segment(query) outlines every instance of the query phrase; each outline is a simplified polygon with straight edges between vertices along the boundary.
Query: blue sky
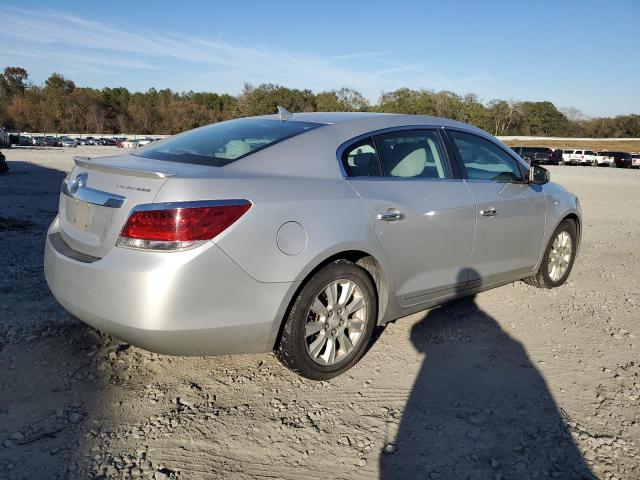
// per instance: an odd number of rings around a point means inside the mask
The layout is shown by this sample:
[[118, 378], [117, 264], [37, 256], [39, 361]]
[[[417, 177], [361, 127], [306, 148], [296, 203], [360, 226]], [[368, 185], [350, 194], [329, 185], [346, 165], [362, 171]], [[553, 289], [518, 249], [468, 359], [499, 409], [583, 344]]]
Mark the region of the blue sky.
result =
[[231, 2], [149, 1], [25, 1], [0, 3], [0, 66], [17, 65], [27, 68], [32, 82], [40, 83], [56, 70], [80, 85], [98, 88], [120, 86], [145, 92], [150, 87], [238, 94], [244, 82], [256, 84], [269, 82], [317, 91], [345, 86], [357, 89], [375, 103], [381, 92], [403, 87], [478, 93], [481, 99], [550, 100], [560, 107], [576, 107], [589, 116], [640, 113], [640, 0], [580, 1], [391, 1], [253, 2], [248, 0]]

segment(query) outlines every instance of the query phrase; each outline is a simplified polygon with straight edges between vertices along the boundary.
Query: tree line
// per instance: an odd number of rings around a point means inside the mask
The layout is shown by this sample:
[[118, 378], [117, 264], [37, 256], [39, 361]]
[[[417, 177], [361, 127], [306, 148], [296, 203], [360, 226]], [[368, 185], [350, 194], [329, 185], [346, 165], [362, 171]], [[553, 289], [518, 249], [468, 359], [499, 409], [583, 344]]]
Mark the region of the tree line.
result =
[[251, 85], [246, 83], [238, 96], [206, 92], [175, 92], [169, 89], [157, 90], [153, 87], [146, 92], [131, 92], [123, 87], [98, 89], [79, 86], [59, 73], [54, 73], [40, 86], [29, 82], [28, 72], [22, 67], [6, 67], [0, 77], [0, 125], [10, 131], [101, 133], [173, 134], [203, 125], [240, 117], [275, 113], [278, 104], [294, 112], [329, 111], [370, 111], [441, 116], [472, 124], [496, 135], [527, 135], [581, 137], [640, 137], [640, 118], [639, 114], [600, 118], [587, 118], [574, 108], [559, 109], [550, 101], [534, 102], [495, 99], [484, 103], [476, 94], [460, 95], [450, 91], [415, 90], [404, 88], [382, 93], [377, 104], [372, 104], [358, 91], [348, 88], [315, 93], [308, 89], [294, 89], [272, 84]]

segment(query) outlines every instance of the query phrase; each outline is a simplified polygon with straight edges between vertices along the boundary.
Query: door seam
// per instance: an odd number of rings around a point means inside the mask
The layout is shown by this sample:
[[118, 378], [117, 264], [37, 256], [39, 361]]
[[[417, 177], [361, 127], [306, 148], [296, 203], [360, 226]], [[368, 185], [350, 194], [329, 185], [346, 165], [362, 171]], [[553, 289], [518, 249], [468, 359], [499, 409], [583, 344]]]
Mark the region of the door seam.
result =
[[[470, 188], [466, 179], [463, 179], [463, 183], [464, 183], [474, 201], [475, 207], [474, 236], [471, 253], [468, 262], [467, 271], [468, 275], [471, 271], [471, 266], [472, 262], [475, 252], [477, 241], [478, 214], [478, 203], [477, 199]], [[468, 278], [467, 283], [471, 280]]]

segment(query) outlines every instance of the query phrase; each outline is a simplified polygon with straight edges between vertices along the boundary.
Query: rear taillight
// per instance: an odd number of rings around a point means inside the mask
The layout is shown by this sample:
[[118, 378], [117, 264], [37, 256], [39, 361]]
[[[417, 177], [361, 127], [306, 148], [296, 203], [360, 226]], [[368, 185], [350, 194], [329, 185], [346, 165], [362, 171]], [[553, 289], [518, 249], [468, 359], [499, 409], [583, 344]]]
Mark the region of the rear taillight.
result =
[[152, 204], [139, 207], [132, 212], [121, 232], [117, 245], [130, 248], [157, 250], [177, 250], [192, 247], [204, 241], [210, 240], [217, 236], [238, 220], [252, 205], [247, 201], [220, 201], [216, 202], [194, 202], [200, 206], [187, 203], [182, 204]]

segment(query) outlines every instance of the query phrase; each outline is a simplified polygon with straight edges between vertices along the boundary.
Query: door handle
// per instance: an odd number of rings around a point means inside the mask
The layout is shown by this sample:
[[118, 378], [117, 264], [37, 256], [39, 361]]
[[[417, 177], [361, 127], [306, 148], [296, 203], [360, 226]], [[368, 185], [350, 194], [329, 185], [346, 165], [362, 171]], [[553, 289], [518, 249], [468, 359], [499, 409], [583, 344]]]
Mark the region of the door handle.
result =
[[392, 222], [395, 221], [403, 220], [405, 217], [404, 213], [402, 213], [396, 209], [389, 209], [389, 210], [383, 213], [378, 214], [377, 217], [379, 220]]
[[496, 216], [498, 213], [496, 209], [489, 209], [485, 210], [481, 210], [480, 213], [482, 215], [488, 217]]

